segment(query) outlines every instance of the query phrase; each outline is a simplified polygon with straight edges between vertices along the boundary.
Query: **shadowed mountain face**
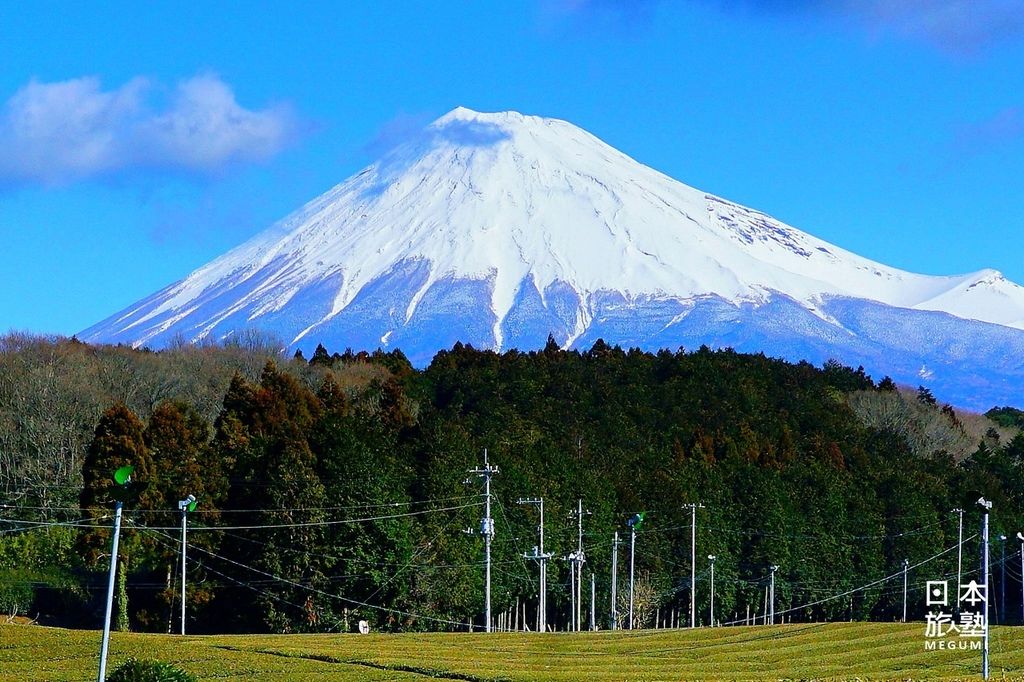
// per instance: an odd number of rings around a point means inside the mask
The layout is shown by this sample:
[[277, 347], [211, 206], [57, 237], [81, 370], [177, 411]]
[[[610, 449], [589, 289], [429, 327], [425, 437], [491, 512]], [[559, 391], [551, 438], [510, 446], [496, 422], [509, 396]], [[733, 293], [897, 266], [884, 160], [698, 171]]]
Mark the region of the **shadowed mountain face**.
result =
[[458, 108], [426, 128], [423, 133], [264, 232], [174, 284], [81, 333], [83, 340], [160, 347], [174, 338], [223, 340], [248, 329], [263, 329], [308, 352], [320, 342], [332, 350], [400, 348], [419, 366], [457, 341], [495, 350], [541, 348], [550, 334], [565, 347], [588, 348], [596, 339], [650, 350], [707, 344], [819, 363], [831, 358], [912, 384], [925, 383], [945, 399], [970, 408], [1023, 402], [1024, 289], [990, 270], [960, 276], [932, 277], [906, 272], [865, 259], [757, 212], [696, 190], [640, 164], [567, 122], [513, 113], [482, 114]]

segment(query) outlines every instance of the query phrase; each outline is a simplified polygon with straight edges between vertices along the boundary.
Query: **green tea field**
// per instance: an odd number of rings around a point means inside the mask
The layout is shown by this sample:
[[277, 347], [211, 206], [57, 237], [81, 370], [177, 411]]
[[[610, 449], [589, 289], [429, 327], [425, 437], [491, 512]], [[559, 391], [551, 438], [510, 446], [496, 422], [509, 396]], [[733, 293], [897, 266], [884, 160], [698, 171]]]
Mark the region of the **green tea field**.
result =
[[[897, 680], [920, 679], [979, 679], [980, 653], [975, 651], [926, 651], [923, 624], [836, 623], [687, 630], [651, 630], [634, 632], [536, 635], [519, 633], [472, 634], [182, 636], [122, 633], [112, 635], [110, 670], [130, 656], [173, 662], [202, 679], [290, 681], [313, 680], [418, 680], [427, 679], [537, 681], [768, 680], [791, 679]], [[100, 633], [22, 625], [4, 625], [0, 627], [0, 681], [95, 680]], [[1024, 679], [1024, 628], [994, 628], [992, 635], [992, 679]]]

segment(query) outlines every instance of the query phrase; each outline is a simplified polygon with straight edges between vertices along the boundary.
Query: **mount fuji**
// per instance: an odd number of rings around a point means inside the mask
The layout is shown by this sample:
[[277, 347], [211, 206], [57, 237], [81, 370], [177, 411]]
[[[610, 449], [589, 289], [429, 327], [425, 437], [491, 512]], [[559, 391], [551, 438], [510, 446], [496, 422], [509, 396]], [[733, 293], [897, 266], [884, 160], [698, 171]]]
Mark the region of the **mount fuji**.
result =
[[588, 349], [596, 340], [649, 350], [708, 345], [820, 363], [830, 358], [914, 385], [922, 382], [956, 405], [978, 408], [1024, 401], [1024, 289], [993, 270], [942, 278], [911, 273], [865, 259], [755, 211], [692, 188], [637, 162], [569, 122], [508, 112], [485, 114], [458, 107], [374, 163], [252, 239], [174, 283], [79, 334], [82, 340], [158, 348], [176, 338], [224, 340], [246, 329], [263, 329], [308, 352], [320, 343], [331, 349], [401, 348], [415, 365], [425, 365], [436, 352], [459, 341], [494, 350], [540, 348], [550, 333], [561, 346]]

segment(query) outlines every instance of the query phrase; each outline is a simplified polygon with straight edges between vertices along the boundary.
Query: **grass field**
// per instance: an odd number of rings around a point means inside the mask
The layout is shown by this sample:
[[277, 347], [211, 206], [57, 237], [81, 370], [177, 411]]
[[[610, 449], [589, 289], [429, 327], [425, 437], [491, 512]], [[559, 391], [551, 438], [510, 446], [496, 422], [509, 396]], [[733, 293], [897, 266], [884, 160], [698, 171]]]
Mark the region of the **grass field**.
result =
[[[357, 681], [445, 679], [531, 681], [599, 681], [841, 679], [850, 680], [979, 679], [980, 652], [924, 651], [924, 624], [836, 623], [689, 630], [539, 635], [516, 633], [476, 634], [181, 636], [116, 633], [112, 636], [110, 670], [129, 656], [170, 661], [206, 680], [232, 679], [282, 681], [322, 680]], [[0, 681], [95, 680], [100, 633], [25, 625], [0, 625]], [[1024, 679], [1024, 628], [994, 628], [992, 634], [992, 679]]]

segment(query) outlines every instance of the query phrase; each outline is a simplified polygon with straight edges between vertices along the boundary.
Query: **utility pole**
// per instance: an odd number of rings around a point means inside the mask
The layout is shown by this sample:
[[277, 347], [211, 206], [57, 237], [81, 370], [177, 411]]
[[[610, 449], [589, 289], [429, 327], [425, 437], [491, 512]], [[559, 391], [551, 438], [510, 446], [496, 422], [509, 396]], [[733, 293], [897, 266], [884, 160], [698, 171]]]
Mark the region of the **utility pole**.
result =
[[775, 573], [780, 568], [777, 564], [770, 567], [770, 580], [769, 603], [768, 611], [770, 624], [775, 625]]
[[517, 504], [530, 504], [538, 506], [540, 519], [539, 526], [539, 546], [535, 546], [531, 554], [523, 554], [524, 558], [535, 560], [539, 565], [538, 627], [538, 632], [547, 632], [546, 611], [546, 563], [553, 555], [544, 553], [544, 498], [520, 498]]
[[[613, 537], [611, 576], [611, 593], [610, 616], [610, 630], [618, 630], [617, 588], [617, 572], [619, 536], [616, 530]], [[1022, 565], [1024, 565], [1024, 540], [1022, 540]], [[1024, 613], [1024, 592], [1022, 592], [1022, 613]]]
[[570, 561], [573, 578], [572, 582], [574, 590], [572, 603], [573, 611], [573, 623], [575, 631], [581, 631], [582, 577], [582, 568], [585, 561], [585, 555], [583, 545], [583, 537], [582, 520], [584, 515], [588, 515], [592, 512], [584, 512], [580, 498], [576, 514], [578, 533], [578, 543], [577, 550], [569, 555], [568, 560]]
[[958, 514], [959, 523], [958, 524], [957, 569], [957, 591], [959, 587], [962, 580], [962, 556], [963, 534], [963, 518], [964, 510], [961, 508], [955, 508], [951, 512]]
[[186, 537], [187, 529], [187, 512], [195, 510], [196, 498], [190, 494], [186, 499], [179, 501], [178, 507], [182, 514], [181, 523], [181, 635], [185, 635], [186, 607], [186, 555], [187, 541]]
[[[490, 483], [493, 475], [500, 473], [499, 467], [489, 465], [487, 449], [484, 448], [484, 464], [482, 468], [478, 467], [468, 470], [469, 475], [474, 475], [484, 480], [485, 515], [482, 520], [479, 533], [485, 538], [485, 632], [492, 632], [491, 593], [491, 545], [494, 534], [494, 522], [491, 516], [491, 500]], [[473, 534], [473, 529], [466, 529], [467, 534]], [[466, 484], [472, 481], [468, 478]]]
[[630, 553], [629, 586], [629, 630], [634, 629], [634, 595], [635, 543], [637, 530], [642, 523], [644, 518], [644, 512], [640, 512], [633, 515], [627, 522], [631, 530]]
[[691, 579], [690, 602], [690, 628], [696, 627], [695, 614], [696, 563], [696, 510], [699, 508], [704, 508], [704, 505], [697, 503], [689, 503], [682, 506], [691, 510]]
[[577, 591], [576, 595], [575, 628], [577, 632], [581, 630], [581, 618], [580, 614], [581, 610], [582, 594], [582, 567], [584, 561], [582, 539], [582, 518], [583, 514], [581, 498], [578, 502], [577, 518], [578, 534], [578, 545], [576, 553], [574, 567], [577, 575], [576, 584]]
[[715, 593], [714, 584], [714, 571], [716, 556], [714, 555], [708, 555], [708, 559], [710, 563], [710, 616], [709, 623], [710, 627], [715, 627], [714, 610]]
[[903, 567], [903, 575], [904, 579], [903, 594], [903, 607], [902, 622], [906, 623], [907, 617], [907, 608], [908, 586], [908, 576], [909, 560], [904, 558]]
[[985, 595], [984, 602], [984, 639], [982, 657], [982, 674], [984, 680], [988, 680], [990, 675], [989, 662], [989, 632], [990, 626], [989, 609], [990, 585], [989, 574], [989, 513], [992, 507], [992, 502], [980, 497], [978, 503], [983, 509], [981, 570], [984, 582]]

